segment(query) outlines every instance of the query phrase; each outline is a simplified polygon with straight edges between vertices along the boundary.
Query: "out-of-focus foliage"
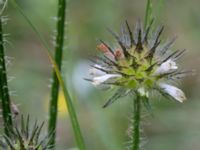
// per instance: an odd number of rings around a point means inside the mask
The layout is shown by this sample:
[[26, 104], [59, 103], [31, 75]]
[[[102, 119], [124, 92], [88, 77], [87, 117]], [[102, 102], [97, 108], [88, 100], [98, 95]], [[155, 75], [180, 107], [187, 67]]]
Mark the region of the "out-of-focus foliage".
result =
[[[146, 1], [144, 0], [77, 0], [69, 2], [69, 7], [68, 22], [69, 28], [67, 32], [67, 37], [69, 44], [64, 53], [63, 74], [67, 78], [69, 90], [74, 101], [87, 146], [88, 150], [122, 150], [127, 144], [123, 141], [128, 141], [128, 137], [126, 131], [129, 126], [129, 118], [131, 111], [131, 98], [121, 99], [110, 107], [102, 110], [102, 106], [112, 92], [101, 92], [82, 79], [87, 76], [89, 65], [86, 56], [97, 53], [96, 48], [98, 38], [111, 41], [111, 36], [106, 30], [106, 26], [118, 31], [123, 21], [127, 20], [133, 25], [139, 18], [144, 20], [145, 7]], [[176, 35], [178, 36], [174, 49], [179, 48], [187, 48], [187, 54], [179, 60], [181, 64], [184, 68], [197, 70], [197, 75], [185, 78], [181, 87], [186, 93], [188, 99], [185, 103], [181, 104], [161, 98], [156, 95], [152, 102], [154, 116], [153, 117], [144, 112], [144, 130], [146, 139], [144, 141], [146, 149], [151, 150], [167, 150], [171, 149], [182, 150], [198, 150], [200, 146], [199, 141], [200, 137], [199, 122], [200, 107], [199, 96], [200, 82], [198, 72], [200, 61], [199, 57], [200, 19], [199, 8], [200, 2], [196, 0], [187, 0], [177, 1], [169, 0], [164, 2], [162, 8], [157, 17], [160, 23], [165, 26], [164, 38]], [[49, 89], [51, 73], [51, 66], [46, 55], [42, 49], [41, 43], [34, 34], [31, 29], [17, 11], [10, 5], [3, 14], [9, 17], [8, 23], [4, 26], [4, 30], [11, 35], [7, 39], [9, 42], [6, 47], [6, 54], [14, 59], [8, 69], [8, 75], [16, 77], [9, 84], [13, 101], [19, 105], [20, 112], [42, 120], [47, 120], [48, 112]], [[56, 0], [47, 0], [43, 1], [39, 0], [30, 1], [24, 0], [17, 0], [21, 5], [27, 14], [47, 40], [53, 49], [52, 41], [54, 34], [55, 25], [54, 16], [56, 16]], [[72, 132], [68, 114], [61, 110], [64, 105], [62, 95], [60, 101], [61, 109], [58, 126], [57, 149], [62, 150], [69, 148], [74, 148], [73, 134]], [[160, 5], [158, 1], [153, 1], [154, 6]]]

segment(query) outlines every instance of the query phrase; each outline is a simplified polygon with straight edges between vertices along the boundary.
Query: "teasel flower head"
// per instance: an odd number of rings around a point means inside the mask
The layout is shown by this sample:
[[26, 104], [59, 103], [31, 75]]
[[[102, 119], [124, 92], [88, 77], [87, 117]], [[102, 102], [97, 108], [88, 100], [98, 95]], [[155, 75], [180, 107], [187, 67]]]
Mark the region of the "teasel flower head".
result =
[[11, 150], [45, 150], [53, 148], [51, 147], [53, 146], [49, 144], [50, 142], [51, 135], [48, 135], [44, 137], [42, 137], [42, 129], [44, 125], [44, 122], [40, 124], [39, 125], [37, 121], [36, 120], [32, 128], [30, 126], [30, 122], [29, 115], [25, 121], [22, 115], [21, 119], [20, 128], [17, 126], [10, 128], [12, 127], [7, 127], [9, 132], [9, 136], [7, 135], [3, 135], [1, 140], [0, 141], [0, 146], [2, 149]]
[[100, 44], [96, 47], [102, 54], [102, 56], [98, 56], [97, 55], [95, 59], [91, 59], [93, 63], [92, 67], [90, 71], [91, 78], [86, 80], [90, 81], [94, 86], [107, 85], [111, 87], [115, 86], [119, 88], [114, 95], [107, 101], [103, 107], [106, 107], [112, 103], [119, 98], [135, 92], [149, 99], [150, 92], [157, 91], [163, 95], [172, 98], [177, 101], [182, 102], [186, 100], [186, 97], [183, 91], [174, 85], [177, 80], [185, 76], [189, 72], [180, 70], [178, 65], [176, 61], [186, 50], [180, 50], [172, 51], [171, 47], [177, 37], [175, 37], [163, 43], [160, 38], [164, 28], [162, 26], [158, 28], [154, 31], [151, 30], [152, 26], [153, 20], [152, 20], [149, 26], [145, 29], [143, 28], [141, 23], [138, 21], [134, 30], [132, 31], [127, 21], [122, 25], [121, 32], [120, 34], [115, 34], [112, 30], [108, 29], [109, 31], [114, 37], [118, 43], [114, 49], [109, 44], [102, 40], [100, 40]]

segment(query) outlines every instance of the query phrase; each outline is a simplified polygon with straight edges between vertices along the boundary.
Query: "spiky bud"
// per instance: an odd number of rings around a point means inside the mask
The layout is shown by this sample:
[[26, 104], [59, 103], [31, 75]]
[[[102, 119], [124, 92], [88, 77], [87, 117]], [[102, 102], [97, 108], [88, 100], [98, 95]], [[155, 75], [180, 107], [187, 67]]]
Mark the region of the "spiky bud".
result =
[[34, 125], [31, 129], [30, 124], [29, 115], [26, 120], [26, 122], [23, 118], [23, 115], [21, 118], [21, 123], [20, 125], [21, 127], [16, 126], [12, 128], [7, 126], [9, 133], [8, 135], [2, 135], [3, 139], [0, 140], [0, 147], [7, 150], [44, 150], [51, 149], [52, 147], [49, 143], [51, 137], [47, 136], [42, 138], [41, 135], [41, 133], [44, 123], [40, 124], [37, 123], [37, 121], [35, 121]]

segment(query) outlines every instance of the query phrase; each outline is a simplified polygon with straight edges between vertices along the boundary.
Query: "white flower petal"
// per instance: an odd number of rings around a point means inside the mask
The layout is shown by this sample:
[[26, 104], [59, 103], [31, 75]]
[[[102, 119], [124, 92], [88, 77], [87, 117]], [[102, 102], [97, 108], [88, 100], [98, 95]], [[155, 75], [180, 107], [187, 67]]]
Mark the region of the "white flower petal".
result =
[[96, 77], [94, 77], [93, 80], [92, 84], [96, 86], [102, 83], [111, 78], [121, 77], [121, 75], [119, 74], [107, 74], [102, 76]]
[[170, 72], [169, 71], [178, 69], [178, 67], [176, 63], [175, 61], [174, 63], [174, 61], [170, 59], [160, 65], [155, 72], [155, 75], [159, 75], [162, 74]]
[[102, 69], [105, 69], [103, 67], [97, 64], [95, 64], [94, 67], [93, 67], [89, 69], [89, 73], [90, 75], [101, 76], [106, 74], [106, 73], [98, 69], [94, 68], [95, 67]]
[[175, 99], [180, 102], [184, 102], [182, 101], [186, 100], [186, 97], [182, 90], [181, 90], [178, 88], [168, 84], [160, 84], [160, 86], [164, 91]]

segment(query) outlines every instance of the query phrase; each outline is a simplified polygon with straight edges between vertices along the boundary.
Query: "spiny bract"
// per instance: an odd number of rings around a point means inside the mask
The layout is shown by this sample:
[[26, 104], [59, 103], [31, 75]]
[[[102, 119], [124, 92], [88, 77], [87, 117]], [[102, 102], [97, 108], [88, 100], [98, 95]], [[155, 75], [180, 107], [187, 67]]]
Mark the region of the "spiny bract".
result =
[[96, 48], [104, 54], [101, 58], [97, 56], [95, 60], [93, 59], [91, 60], [95, 63], [90, 70], [90, 74], [92, 78], [87, 80], [92, 82], [95, 86], [100, 85], [112, 85], [120, 87], [115, 94], [104, 106], [104, 108], [119, 98], [126, 95], [131, 92], [139, 92], [143, 96], [148, 97], [150, 91], [156, 90], [166, 96], [169, 96], [180, 102], [186, 100], [185, 94], [179, 89], [171, 84], [169, 81], [181, 78], [188, 72], [184, 71], [178, 71], [178, 67], [175, 61], [186, 51], [184, 50], [177, 50], [172, 52], [170, 49], [175, 40], [175, 37], [165, 43], [161, 42], [160, 37], [163, 30], [163, 26], [156, 29], [157, 30], [150, 35], [153, 21], [151, 21], [150, 25], [144, 30], [139, 20], [137, 23], [133, 34], [127, 21], [126, 21], [121, 29], [121, 34], [119, 35], [110, 30], [108, 31], [114, 36], [118, 43], [118, 45], [114, 49], [109, 46], [105, 41], [100, 40], [101, 43]]
[[8, 135], [3, 135], [3, 139], [0, 140], [0, 148], [8, 150], [45, 150], [50, 149], [53, 147], [49, 143], [51, 136], [51, 135], [47, 136], [43, 138], [41, 137], [41, 133], [44, 123], [40, 124], [37, 123], [37, 120], [35, 123], [33, 127], [34, 128], [30, 128], [29, 117], [30, 116], [28, 116], [26, 121], [25, 122], [22, 115], [21, 120], [21, 128], [15, 127], [12, 128], [8, 127], [7, 128], [9, 132]]

